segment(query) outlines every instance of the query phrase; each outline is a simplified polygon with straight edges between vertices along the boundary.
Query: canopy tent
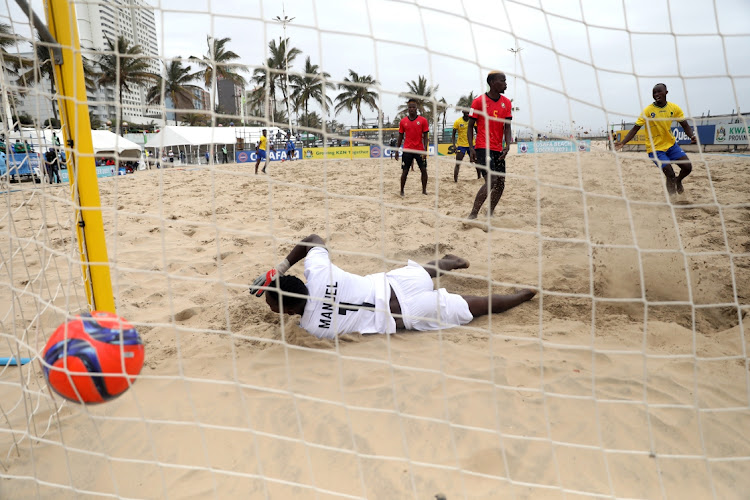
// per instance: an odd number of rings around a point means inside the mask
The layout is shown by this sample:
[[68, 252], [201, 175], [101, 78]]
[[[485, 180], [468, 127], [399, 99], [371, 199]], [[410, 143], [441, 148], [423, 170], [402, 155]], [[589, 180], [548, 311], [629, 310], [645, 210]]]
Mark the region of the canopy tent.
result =
[[165, 126], [157, 133], [149, 137], [146, 147], [151, 148], [168, 148], [178, 146], [205, 146], [213, 144], [236, 144], [238, 139], [242, 139], [246, 143], [259, 140], [263, 129], [267, 129], [269, 139], [273, 138], [277, 131], [282, 130], [277, 127], [204, 127], [182, 126]]
[[131, 141], [106, 130], [92, 130], [92, 137], [95, 154], [109, 153], [113, 154], [115, 153], [122, 158], [139, 158], [141, 154], [142, 150], [141, 146]]
[[[139, 158], [142, 150], [141, 146], [125, 138], [106, 130], [91, 130], [94, 155], [108, 153], [112, 154], [117, 153], [120, 157], [133, 158]], [[15, 131], [9, 134], [9, 139], [8, 143], [11, 144], [17, 140], [22, 142], [26, 141], [34, 147], [37, 152], [43, 153], [49, 148], [62, 143], [63, 137], [60, 130], [24, 128], [19, 131]]]

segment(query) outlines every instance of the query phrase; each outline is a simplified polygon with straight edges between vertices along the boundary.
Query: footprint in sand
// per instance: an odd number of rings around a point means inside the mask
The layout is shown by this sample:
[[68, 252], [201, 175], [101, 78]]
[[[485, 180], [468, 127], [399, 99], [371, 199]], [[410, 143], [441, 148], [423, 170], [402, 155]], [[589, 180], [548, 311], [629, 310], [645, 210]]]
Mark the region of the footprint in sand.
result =
[[485, 222], [481, 222], [477, 220], [467, 220], [462, 222], [463, 228], [466, 229], [478, 228], [487, 233], [490, 227]]

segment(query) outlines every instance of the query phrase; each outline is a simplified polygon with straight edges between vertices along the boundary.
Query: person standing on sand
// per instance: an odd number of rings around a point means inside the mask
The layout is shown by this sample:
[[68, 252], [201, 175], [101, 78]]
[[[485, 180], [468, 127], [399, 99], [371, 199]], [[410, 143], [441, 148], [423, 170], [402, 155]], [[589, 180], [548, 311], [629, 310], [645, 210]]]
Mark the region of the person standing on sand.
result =
[[257, 175], [260, 162], [264, 159], [264, 166], [262, 170], [262, 174], [266, 172], [267, 161], [267, 129], [262, 129], [262, 135], [256, 147], [256, 152], [257, 158], [255, 166], [255, 174]]
[[[456, 163], [454, 169], [454, 182], [457, 182], [459, 172], [460, 164], [464, 157], [469, 151], [468, 135], [469, 111], [464, 109], [463, 115], [454, 122], [452, 133], [452, 145], [455, 152], [455, 157]], [[476, 167], [477, 179], [481, 179], [482, 175], [482, 170]]]
[[[426, 165], [426, 152], [429, 148], [429, 125], [427, 119], [417, 114], [417, 101], [413, 98], [408, 100], [407, 105], [407, 115], [400, 121], [397, 148], [401, 148], [403, 142], [404, 149], [408, 150], [403, 152], [401, 166], [402, 170], [400, 186], [400, 194], [403, 198], [405, 184], [409, 171], [415, 159], [419, 167], [421, 174], [422, 194], [427, 195], [426, 189], [428, 177]], [[396, 153], [396, 160], [400, 159], [398, 151]]]
[[296, 151], [294, 142], [291, 137], [291, 133], [288, 132], [286, 136], [286, 159], [290, 161], [294, 161], [295, 159]]
[[[490, 190], [490, 217], [504, 192], [506, 167], [505, 161], [512, 138], [511, 124], [512, 116], [512, 105], [510, 99], [502, 95], [507, 88], [506, 77], [504, 73], [497, 71], [491, 71], [486, 78], [490, 90], [472, 101], [467, 135], [471, 161], [486, 167], [489, 161], [489, 168], [482, 169], [482, 175], [487, 179], [477, 193], [472, 210], [467, 219], [476, 219], [479, 211], [486, 199]], [[476, 127], [477, 133], [475, 150], [474, 131]]]
[[[695, 144], [697, 140], [696, 136], [686, 119], [680, 107], [673, 103], [667, 102], [666, 97], [668, 93], [666, 85], [662, 83], [658, 83], [653, 87], [652, 92], [654, 102], [645, 108], [632, 128], [621, 142], [616, 142], [614, 148], [618, 151], [634, 137], [643, 125], [646, 125], [647, 135], [646, 148], [649, 156], [662, 171], [666, 178], [666, 186], [669, 196], [685, 192], [681, 181], [692, 172], [692, 166], [687, 156], [677, 143], [671, 131], [671, 125], [673, 121], [677, 121], [691, 140], [691, 144]], [[676, 163], [680, 168], [680, 175], [676, 176], [671, 163]]]

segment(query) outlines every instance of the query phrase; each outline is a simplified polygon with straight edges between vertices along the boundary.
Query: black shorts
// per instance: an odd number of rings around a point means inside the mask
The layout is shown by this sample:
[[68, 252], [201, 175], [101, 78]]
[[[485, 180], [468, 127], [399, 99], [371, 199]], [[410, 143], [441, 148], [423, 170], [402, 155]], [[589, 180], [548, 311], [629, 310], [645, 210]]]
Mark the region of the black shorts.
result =
[[[489, 151], [490, 163], [490, 170], [493, 172], [505, 174], [506, 170], [505, 159], [500, 157], [503, 152], [491, 150]], [[481, 165], [486, 166], [487, 150], [485, 149], [475, 149], [476, 159], [476, 163]], [[487, 173], [486, 169], [480, 169], [483, 176], [486, 177]]]
[[402, 160], [401, 165], [402, 169], [409, 169], [412, 165], [415, 159], [420, 169], [426, 168], [426, 162], [422, 154], [404, 152], [402, 156]]

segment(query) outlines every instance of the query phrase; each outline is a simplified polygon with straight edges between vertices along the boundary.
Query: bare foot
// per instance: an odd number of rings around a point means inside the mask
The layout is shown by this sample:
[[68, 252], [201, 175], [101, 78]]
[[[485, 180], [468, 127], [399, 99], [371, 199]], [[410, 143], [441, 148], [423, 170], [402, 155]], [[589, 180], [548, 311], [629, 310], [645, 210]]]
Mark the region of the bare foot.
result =
[[404, 191], [401, 191], [400, 194], [401, 197], [404, 197], [405, 196]]
[[478, 219], [477, 218], [477, 214], [473, 213], [470, 213], [467, 217], [467, 219], [472, 220]]
[[428, 195], [427, 191], [425, 190], [421, 193], [424, 195]]
[[469, 261], [463, 258], [457, 256], [453, 254], [447, 254], [440, 260], [447, 260], [454, 261], [455, 265], [454, 269], [464, 269], [469, 267], [470, 265]]
[[684, 193], [684, 188], [680, 179], [676, 179], [675, 182], [675, 186], [676, 192], [677, 194], [681, 194]]
[[514, 289], [514, 294], [523, 296], [525, 302], [526, 301], [531, 300], [537, 293], [537, 291], [532, 289]]
[[667, 190], [669, 195], [673, 195], [676, 193], [676, 189], [675, 180], [674, 178], [667, 178], [666, 183]]

